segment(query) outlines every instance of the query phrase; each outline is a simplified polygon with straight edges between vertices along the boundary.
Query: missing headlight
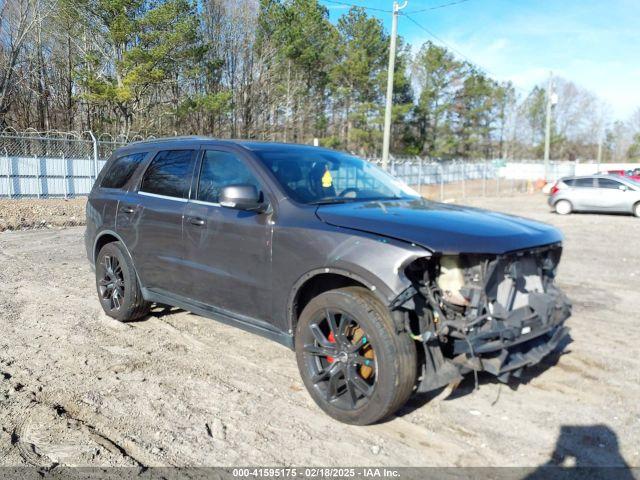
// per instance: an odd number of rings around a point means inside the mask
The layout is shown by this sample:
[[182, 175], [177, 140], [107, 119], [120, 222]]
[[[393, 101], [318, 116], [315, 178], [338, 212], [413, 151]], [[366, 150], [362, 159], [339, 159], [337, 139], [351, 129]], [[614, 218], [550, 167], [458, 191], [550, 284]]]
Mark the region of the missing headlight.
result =
[[468, 306], [469, 300], [463, 296], [462, 291], [465, 285], [465, 280], [464, 271], [459, 256], [442, 256], [440, 262], [440, 274], [435, 281], [442, 293], [443, 300], [449, 303], [460, 306]]

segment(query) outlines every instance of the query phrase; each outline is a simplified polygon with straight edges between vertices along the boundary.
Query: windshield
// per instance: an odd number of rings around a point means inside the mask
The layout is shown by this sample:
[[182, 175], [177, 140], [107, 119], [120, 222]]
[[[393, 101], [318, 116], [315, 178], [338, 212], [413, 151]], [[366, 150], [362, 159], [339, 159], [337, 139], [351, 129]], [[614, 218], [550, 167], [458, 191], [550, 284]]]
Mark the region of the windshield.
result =
[[626, 181], [630, 184], [635, 187], [636, 190], [640, 190], [640, 181], [630, 178], [625, 178]]
[[286, 147], [281, 149], [254, 151], [266, 167], [271, 170], [282, 187], [294, 201], [305, 204], [341, 203], [352, 201], [393, 199], [420, 197], [418, 193], [399, 180], [391, 176], [375, 165], [357, 157], [341, 153], [306, 147]]

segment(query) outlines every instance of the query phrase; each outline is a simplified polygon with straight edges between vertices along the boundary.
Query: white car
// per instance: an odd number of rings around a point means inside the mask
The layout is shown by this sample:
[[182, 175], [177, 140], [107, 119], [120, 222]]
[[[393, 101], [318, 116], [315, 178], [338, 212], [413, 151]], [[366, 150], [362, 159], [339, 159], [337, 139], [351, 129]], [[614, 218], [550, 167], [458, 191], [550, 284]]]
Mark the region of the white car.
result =
[[565, 177], [557, 181], [551, 189], [548, 203], [555, 209], [556, 213], [563, 215], [579, 211], [631, 213], [640, 218], [640, 184], [630, 179], [617, 175], [592, 175], [588, 176]]

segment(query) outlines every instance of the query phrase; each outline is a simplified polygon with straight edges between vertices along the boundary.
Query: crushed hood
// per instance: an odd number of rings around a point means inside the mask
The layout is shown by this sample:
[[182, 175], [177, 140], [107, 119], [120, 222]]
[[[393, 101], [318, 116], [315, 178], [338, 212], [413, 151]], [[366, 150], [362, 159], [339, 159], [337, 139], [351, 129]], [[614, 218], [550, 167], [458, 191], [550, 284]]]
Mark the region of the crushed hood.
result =
[[417, 244], [435, 252], [454, 254], [467, 253], [502, 254], [511, 251], [535, 247], [562, 241], [562, 234], [552, 226], [523, 218], [475, 208], [433, 202], [422, 199], [359, 202], [318, 206], [317, 216], [323, 221], [332, 225], [381, 235]]

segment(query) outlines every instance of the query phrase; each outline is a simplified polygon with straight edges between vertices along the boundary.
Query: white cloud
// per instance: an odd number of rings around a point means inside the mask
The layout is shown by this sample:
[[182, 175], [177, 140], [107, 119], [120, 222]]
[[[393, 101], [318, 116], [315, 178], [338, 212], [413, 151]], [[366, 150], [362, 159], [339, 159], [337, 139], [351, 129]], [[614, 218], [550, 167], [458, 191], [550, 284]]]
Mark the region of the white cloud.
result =
[[[582, 49], [578, 42], [560, 43], [551, 39], [545, 44], [537, 44], [530, 38], [520, 38], [514, 34], [514, 38], [509, 39], [503, 36], [491, 39], [486, 38], [482, 35], [462, 35], [451, 32], [445, 35], [439, 35], [453, 51], [457, 51], [476, 64], [497, 80], [510, 81], [518, 88], [520, 94], [524, 95], [536, 84], [546, 83], [550, 70], [556, 75], [572, 81], [590, 90], [611, 105], [613, 116], [619, 119], [626, 119], [640, 104], [640, 68], [621, 59], [608, 59], [604, 61], [599, 59], [600, 53]], [[414, 42], [419, 45], [429, 39], [425, 37]], [[605, 32], [598, 32], [597, 38], [605, 38]], [[543, 27], [537, 27], [537, 31], [544, 32]], [[529, 34], [534, 27], [528, 27]], [[592, 30], [589, 35], [595, 35]]]

